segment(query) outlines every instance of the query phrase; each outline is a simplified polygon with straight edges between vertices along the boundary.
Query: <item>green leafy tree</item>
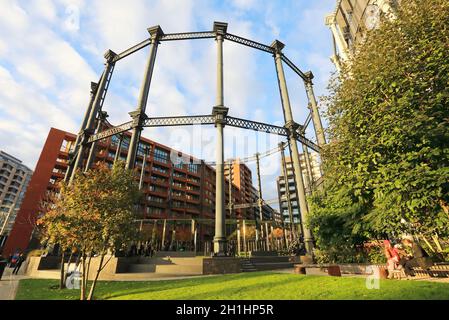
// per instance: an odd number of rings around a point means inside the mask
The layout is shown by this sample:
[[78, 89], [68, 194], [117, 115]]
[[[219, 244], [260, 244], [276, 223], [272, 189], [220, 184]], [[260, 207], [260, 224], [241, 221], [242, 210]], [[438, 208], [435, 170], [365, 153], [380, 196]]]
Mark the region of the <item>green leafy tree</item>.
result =
[[353, 248], [367, 239], [398, 234], [406, 230], [422, 236], [439, 235], [447, 236], [449, 220], [449, 57], [449, 2], [445, 0], [403, 0], [394, 19], [382, 21], [379, 28], [369, 32], [365, 41], [357, 48], [354, 57], [330, 85], [331, 94], [326, 100], [330, 142], [323, 152], [325, 175], [325, 189], [315, 193], [311, 200], [311, 224], [318, 242], [325, 247], [342, 242]]

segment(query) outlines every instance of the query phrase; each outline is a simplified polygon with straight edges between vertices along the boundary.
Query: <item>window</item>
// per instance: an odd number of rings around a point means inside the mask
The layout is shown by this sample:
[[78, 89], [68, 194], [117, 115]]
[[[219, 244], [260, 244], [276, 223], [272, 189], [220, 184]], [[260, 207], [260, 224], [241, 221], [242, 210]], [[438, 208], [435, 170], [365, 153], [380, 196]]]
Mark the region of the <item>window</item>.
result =
[[173, 186], [180, 187], [178, 188], [182, 188], [185, 186], [183, 184], [179, 182], [173, 181]]
[[184, 196], [183, 192], [177, 191], [173, 191], [173, 195], [177, 197], [183, 197]]
[[199, 200], [199, 196], [192, 195], [188, 194], [186, 194], [186, 198], [189, 200], [199, 201], [197, 200]]
[[162, 183], [166, 183], [167, 181], [167, 179], [160, 177], [159, 177], [152, 175], [151, 178], [152, 181]]
[[195, 173], [198, 173], [199, 169], [198, 170], [199, 166], [198, 164], [194, 164], [190, 163], [188, 166], [188, 171]]
[[10, 187], [8, 190], [8, 192], [15, 193], [19, 192], [17, 191], [19, 190], [15, 187]]
[[74, 145], [73, 141], [63, 140], [62, 144], [61, 145], [60, 151], [68, 153], [74, 150]]
[[163, 203], [165, 200], [164, 198], [153, 196], [148, 196], [148, 201], [153, 202], [159, 203]]
[[182, 202], [178, 201], [173, 201], [173, 207], [179, 208], [184, 207], [184, 204]]
[[185, 164], [181, 161], [178, 162], [180, 163], [174, 164], [174, 167], [179, 169], [183, 169], [184, 165]]
[[194, 191], [198, 191], [199, 193], [200, 188], [196, 186], [187, 185], [186, 188], [187, 190]]
[[161, 167], [157, 166], [153, 166], [153, 170], [157, 171], [158, 172], [166, 174], [168, 173], [168, 169]]
[[173, 172], [173, 176], [176, 177], [185, 179], [184, 178], [186, 177], [185, 174], [179, 173], [177, 172]]
[[3, 164], [3, 168], [4, 168], [8, 170], [12, 170], [14, 168], [12, 166], [6, 163]]
[[158, 186], [152, 185], [150, 185], [148, 189], [153, 192], [164, 193], [166, 193], [166, 189]]
[[129, 148], [130, 138], [126, 136], [123, 138], [122, 145], [122, 149], [128, 150], [127, 149]]
[[58, 158], [55, 160], [58, 162], [64, 163], [68, 163], [68, 161], [66, 159]]
[[113, 146], [117, 146], [119, 144], [119, 140], [120, 140], [119, 136], [115, 135], [113, 137], [112, 135], [111, 141], [111, 145]]
[[151, 145], [149, 145], [145, 143], [139, 143], [137, 153], [138, 156], [144, 156], [145, 154], [148, 155], [151, 153]]
[[163, 210], [161, 208], [157, 208], [147, 207], [147, 213], [150, 214], [157, 215], [161, 215], [163, 214]]
[[200, 183], [200, 179], [192, 177], [190, 177], [189, 176], [188, 181], [196, 183], [200, 184], [198, 183]]
[[167, 163], [168, 161], [168, 153], [167, 151], [156, 148], [154, 151], [154, 160], [163, 163]]

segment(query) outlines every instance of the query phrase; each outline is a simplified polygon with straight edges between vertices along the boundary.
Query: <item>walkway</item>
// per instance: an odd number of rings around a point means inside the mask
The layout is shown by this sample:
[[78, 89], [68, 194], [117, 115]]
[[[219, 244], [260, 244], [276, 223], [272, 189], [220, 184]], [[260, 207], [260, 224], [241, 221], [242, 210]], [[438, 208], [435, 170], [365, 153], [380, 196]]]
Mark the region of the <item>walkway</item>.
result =
[[3, 274], [2, 278], [0, 282], [0, 300], [14, 300], [17, 291], [19, 280], [28, 278], [27, 276], [19, 275], [12, 275], [12, 269], [10, 268], [6, 268]]
[[[410, 279], [404, 278], [402, 278], [401, 281], [408, 281], [406, 280], [415, 281], [428, 281], [432, 282], [449, 283], [449, 278], [441, 278], [426, 276], [418, 276]], [[270, 272], [277, 273], [282, 273], [295, 274], [293, 267], [288, 269], [285, 269], [273, 270]], [[367, 276], [368, 275], [358, 274], [342, 274], [342, 277], [357, 277], [366, 278]]]

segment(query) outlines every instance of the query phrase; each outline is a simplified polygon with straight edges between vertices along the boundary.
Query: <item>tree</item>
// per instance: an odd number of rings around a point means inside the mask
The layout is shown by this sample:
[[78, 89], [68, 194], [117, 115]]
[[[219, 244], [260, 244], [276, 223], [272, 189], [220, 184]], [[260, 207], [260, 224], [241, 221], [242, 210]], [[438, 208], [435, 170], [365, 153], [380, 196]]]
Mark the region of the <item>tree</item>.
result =
[[[322, 154], [325, 174], [325, 188], [312, 196], [310, 222], [318, 242], [325, 246], [334, 245], [345, 238], [346, 244], [353, 247], [367, 239], [399, 234], [407, 229], [404, 221], [413, 226], [413, 233], [423, 235], [448, 235], [449, 209], [449, 47], [449, 2], [442, 0], [427, 1], [421, 0], [409, 0], [401, 3], [395, 19], [382, 21], [379, 28], [369, 32], [366, 39], [356, 50], [354, 57], [330, 85], [330, 94], [326, 100], [330, 142]], [[337, 226], [332, 233], [332, 225]]]
[[[77, 239], [73, 236], [68, 213], [68, 209], [62, 201], [60, 201], [60, 194], [56, 194], [52, 193], [42, 202], [41, 207], [44, 214], [37, 222], [37, 225], [42, 233], [41, 237], [44, 243], [58, 244], [61, 252], [60, 281], [60, 289], [64, 289], [66, 276], [65, 267], [65, 253], [69, 248], [73, 253], [73, 249], [76, 245], [74, 240]], [[61, 193], [65, 194], [66, 185], [61, 185]], [[70, 264], [71, 257], [70, 256], [69, 262]]]
[[[82, 274], [80, 299], [92, 299], [99, 275], [113, 256], [115, 252], [121, 249], [138, 236], [138, 229], [135, 220], [135, 205], [139, 198], [138, 186], [134, 179], [134, 172], [124, 169], [123, 163], [117, 162], [110, 171], [103, 163], [97, 168], [84, 173], [78, 171], [71, 185], [63, 184], [59, 196], [55, 201], [53, 210], [43, 217], [40, 222], [44, 227], [51, 241], [69, 241], [78, 248], [81, 258]], [[93, 256], [99, 256], [99, 265], [87, 296], [90, 264]], [[110, 255], [109, 259], [105, 260], [106, 255]]]

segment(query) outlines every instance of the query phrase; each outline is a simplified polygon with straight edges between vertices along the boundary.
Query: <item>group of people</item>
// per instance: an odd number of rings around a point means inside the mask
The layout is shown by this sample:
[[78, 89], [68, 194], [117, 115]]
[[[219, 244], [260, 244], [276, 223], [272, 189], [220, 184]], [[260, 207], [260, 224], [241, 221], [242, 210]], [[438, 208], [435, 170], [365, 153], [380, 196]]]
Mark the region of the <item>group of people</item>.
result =
[[148, 242], [142, 243], [138, 246], [134, 243], [132, 244], [128, 253], [128, 256], [142, 256], [151, 257], [154, 255], [154, 251], [153, 246], [152, 246], [150, 241], [146, 241]]
[[388, 278], [392, 279], [394, 271], [403, 269], [404, 272], [407, 277], [414, 277], [413, 268], [418, 267], [426, 270], [433, 265], [433, 262], [425, 250], [416, 242], [415, 242], [411, 236], [406, 236], [399, 242], [394, 245], [388, 240], [384, 240], [384, 251], [387, 261]]
[[26, 257], [24, 253], [22, 251], [18, 250], [13, 254], [11, 254], [8, 258], [7, 263], [8, 267], [13, 268], [14, 268], [12, 274], [13, 274], [17, 275], [23, 263], [26, 259]]

